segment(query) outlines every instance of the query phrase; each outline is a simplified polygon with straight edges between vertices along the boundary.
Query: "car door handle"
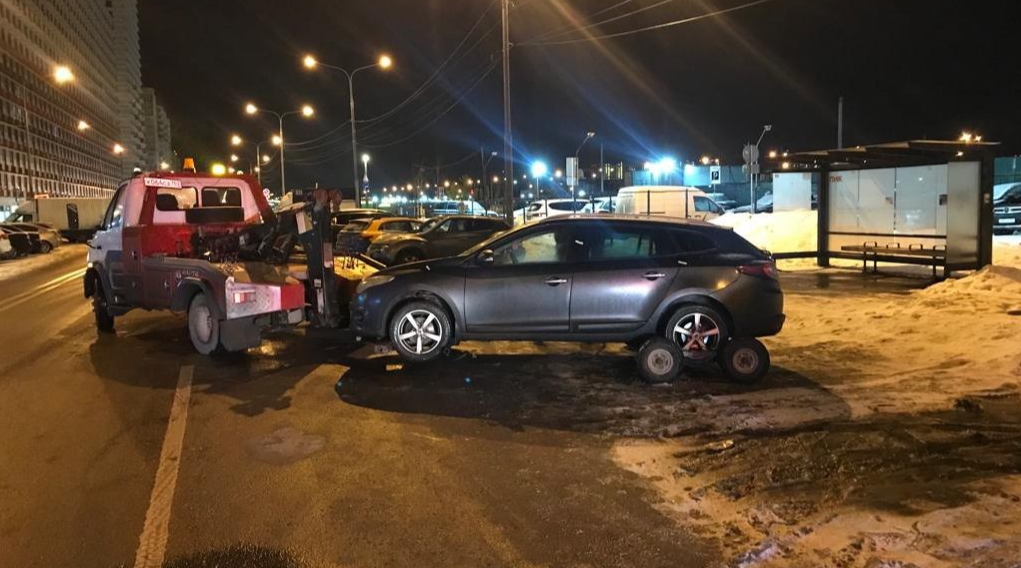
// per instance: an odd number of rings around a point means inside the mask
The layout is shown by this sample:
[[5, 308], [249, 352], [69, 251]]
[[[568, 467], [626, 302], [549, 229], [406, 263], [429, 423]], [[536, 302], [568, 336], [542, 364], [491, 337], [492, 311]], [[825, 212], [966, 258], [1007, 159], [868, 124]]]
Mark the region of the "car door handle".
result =
[[643, 275], [643, 278], [652, 281], [664, 278], [667, 276], [665, 273], [659, 272], [648, 272]]
[[569, 281], [565, 278], [553, 277], [545, 280], [544, 283], [553, 287], [561, 285], [559, 284], [564, 284]]

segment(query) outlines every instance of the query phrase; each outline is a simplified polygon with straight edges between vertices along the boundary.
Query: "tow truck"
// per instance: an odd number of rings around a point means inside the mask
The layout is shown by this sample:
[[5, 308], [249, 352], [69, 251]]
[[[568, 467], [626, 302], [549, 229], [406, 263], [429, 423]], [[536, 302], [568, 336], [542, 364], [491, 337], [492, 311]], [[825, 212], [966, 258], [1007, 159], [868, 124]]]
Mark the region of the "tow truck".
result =
[[[100, 228], [90, 243], [84, 282], [84, 296], [91, 300], [98, 330], [113, 332], [115, 319], [135, 309], [164, 310], [186, 314], [191, 343], [203, 355], [242, 351], [259, 346], [265, 331], [293, 327], [308, 322], [319, 327], [340, 328], [346, 321], [345, 298], [361, 278], [375, 271], [370, 259], [347, 259], [339, 264], [334, 262], [330, 212], [341, 204], [340, 192], [316, 191], [311, 202], [280, 214], [274, 213], [258, 180], [246, 175], [218, 176], [197, 173], [192, 160], [186, 160], [182, 173], [138, 173], [119, 186], [105, 214]], [[305, 256], [302, 264], [296, 251], [299, 247]]]

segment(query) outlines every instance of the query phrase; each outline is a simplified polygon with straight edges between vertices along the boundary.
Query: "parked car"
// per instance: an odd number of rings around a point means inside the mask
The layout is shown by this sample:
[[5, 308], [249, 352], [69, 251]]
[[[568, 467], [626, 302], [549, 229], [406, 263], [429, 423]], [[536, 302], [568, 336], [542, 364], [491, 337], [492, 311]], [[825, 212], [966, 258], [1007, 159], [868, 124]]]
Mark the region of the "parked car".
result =
[[367, 252], [368, 256], [389, 266], [414, 262], [422, 260], [456, 255], [499, 232], [509, 229], [507, 224], [499, 219], [466, 215], [439, 217], [429, 227], [417, 233], [402, 233], [382, 235], [370, 244]]
[[677, 186], [635, 186], [622, 188], [618, 193], [616, 212], [623, 214], [631, 214], [655, 216], [665, 216], [679, 218], [691, 218], [706, 221], [724, 214], [724, 209], [699, 189], [693, 187]]
[[341, 230], [352, 221], [360, 219], [375, 219], [396, 216], [391, 213], [383, 210], [364, 208], [356, 209], [344, 209], [332, 213], [331, 218], [331, 223], [333, 231], [333, 237], [335, 242]]
[[737, 202], [733, 199], [729, 198], [726, 194], [718, 192], [711, 192], [705, 194], [724, 209], [728, 211], [733, 209], [737, 206]]
[[17, 254], [12, 245], [9, 237], [6, 232], [0, 231], [0, 260], [6, 260], [15, 257]]
[[583, 212], [590, 203], [583, 199], [546, 199], [544, 200], [534, 201], [525, 207], [515, 212], [515, 224], [519, 224], [562, 215], [568, 215]]
[[[773, 196], [772, 192], [768, 192], [760, 197], [756, 202], [755, 213], [771, 213], [773, 210]], [[751, 213], [752, 209], [750, 205], [746, 205], [734, 208], [732, 212], [739, 213]]]
[[357, 336], [391, 341], [399, 354], [409, 361], [428, 361], [440, 356], [446, 348], [466, 340], [558, 340], [588, 342], [627, 342], [635, 346], [659, 335], [675, 341], [689, 361], [718, 361], [733, 379], [755, 380], [768, 370], [768, 352], [753, 338], [777, 334], [784, 324], [783, 297], [775, 266], [770, 257], [731, 230], [696, 221], [630, 216], [581, 215], [559, 217], [522, 226], [483, 242], [457, 256], [386, 269], [362, 281], [350, 306], [352, 327]]
[[7, 258], [11, 258], [25, 256], [31, 254], [34, 247], [30, 235], [22, 231], [12, 228], [0, 225], [0, 233], [3, 233], [7, 238], [8, 242], [11, 246], [11, 250], [8, 254]]
[[17, 256], [24, 256], [30, 254], [41, 252], [42, 248], [41, 238], [38, 231], [30, 231], [10, 225], [2, 224], [0, 229], [6, 232], [10, 239], [10, 241], [17, 253]]
[[616, 206], [615, 200], [608, 197], [601, 197], [588, 200], [587, 199], [585, 208], [580, 213], [588, 213], [611, 214], [615, 212]]
[[993, 202], [994, 222], [993, 229], [994, 233], [1010, 233], [1021, 230], [1021, 183], [1012, 183], [1010, 184], [1001, 184], [994, 187], [994, 198]]
[[336, 240], [337, 250], [362, 253], [366, 252], [370, 243], [377, 238], [387, 233], [414, 233], [420, 230], [422, 222], [418, 220], [404, 217], [384, 217], [375, 219], [370, 218], [353, 220], [342, 228], [339, 232]]
[[34, 252], [47, 253], [60, 246], [62, 239], [60, 233], [50, 226], [44, 224], [34, 223], [5, 223], [5, 225], [11, 226], [22, 230], [29, 233], [38, 233], [39, 237], [38, 249]]

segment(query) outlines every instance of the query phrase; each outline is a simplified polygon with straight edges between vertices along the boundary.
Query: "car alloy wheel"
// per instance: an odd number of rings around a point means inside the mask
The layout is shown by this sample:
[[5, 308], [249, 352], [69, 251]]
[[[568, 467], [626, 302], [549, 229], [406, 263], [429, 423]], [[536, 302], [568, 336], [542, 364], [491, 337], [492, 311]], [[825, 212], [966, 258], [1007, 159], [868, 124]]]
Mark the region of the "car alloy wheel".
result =
[[673, 339], [681, 348], [686, 358], [696, 360], [704, 360], [710, 358], [719, 348], [723, 339], [720, 325], [709, 315], [697, 311], [681, 317], [672, 330]]
[[397, 335], [395, 339], [406, 351], [420, 356], [430, 354], [443, 345], [443, 331], [439, 321], [434, 314], [425, 310], [413, 310], [404, 315], [397, 327]]

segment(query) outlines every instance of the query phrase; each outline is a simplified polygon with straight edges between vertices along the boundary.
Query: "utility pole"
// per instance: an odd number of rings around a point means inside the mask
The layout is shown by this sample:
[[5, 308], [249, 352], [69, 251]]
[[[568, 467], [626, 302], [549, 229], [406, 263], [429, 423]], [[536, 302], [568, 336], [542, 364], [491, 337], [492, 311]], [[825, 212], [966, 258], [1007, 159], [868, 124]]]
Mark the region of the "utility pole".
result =
[[604, 150], [604, 145], [601, 141], [600, 146], [600, 197], [606, 196], [605, 195], [604, 181], [605, 175]]
[[838, 115], [837, 138], [837, 149], [843, 149], [843, 128], [844, 106], [844, 99], [842, 95], [838, 99]]
[[504, 117], [504, 163], [506, 182], [504, 201], [506, 219], [511, 226], [514, 221], [514, 203], [513, 192], [514, 166], [510, 87], [510, 32], [509, 9], [510, 0], [501, 0], [502, 25], [503, 77]]

